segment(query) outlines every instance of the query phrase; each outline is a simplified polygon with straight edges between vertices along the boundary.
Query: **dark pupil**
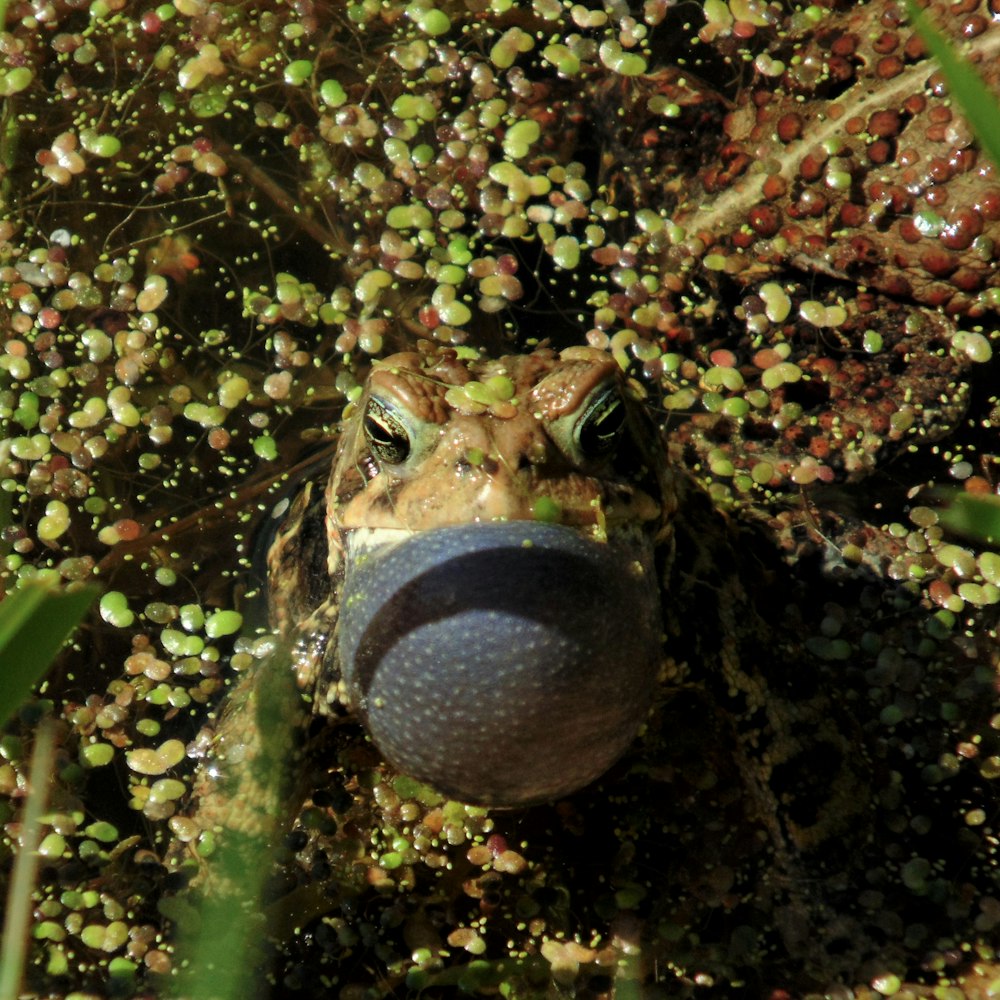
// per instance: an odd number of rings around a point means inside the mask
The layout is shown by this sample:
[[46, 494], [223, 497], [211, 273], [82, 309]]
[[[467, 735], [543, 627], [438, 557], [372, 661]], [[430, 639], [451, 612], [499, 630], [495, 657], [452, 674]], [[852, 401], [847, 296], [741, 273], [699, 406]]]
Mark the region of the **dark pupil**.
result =
[[595, 458], [606, 455], [615, 448], [625, 424], [625, 408], [622, 400], [616, 389], [612, 387], [600, 393], [583, 415], [578, 429], [577, 438], [582, 453], [587, 457]]
[[364, 432], [369, 445], [375, 457], [381, 462], [392, 464], [398, 464], [406, 459], [410, 451], [410, 443], [408, 433], [400, 420], [383, 404], [374, 398], [368, 402], [364, 420]]

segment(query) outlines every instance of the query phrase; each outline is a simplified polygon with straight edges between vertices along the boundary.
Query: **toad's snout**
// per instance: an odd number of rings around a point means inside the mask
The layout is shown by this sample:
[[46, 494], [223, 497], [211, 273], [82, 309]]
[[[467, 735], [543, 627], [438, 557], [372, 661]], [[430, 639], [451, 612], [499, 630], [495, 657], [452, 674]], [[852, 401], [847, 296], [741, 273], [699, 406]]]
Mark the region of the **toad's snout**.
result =
[[641, 553], [591, 541], [566, 527], [516, 521], [442, 528], [383, 543], [378, 532], [353, 537], [341, 609], [339, 639], [341, 663], [349, 698], [383, 755], [400, 770], [459, 800], [483, 804], [518, 805], [567, 795], [596, 779], [626, 750], [648, 713], [662, 653], [658, 585], [650, 562]]

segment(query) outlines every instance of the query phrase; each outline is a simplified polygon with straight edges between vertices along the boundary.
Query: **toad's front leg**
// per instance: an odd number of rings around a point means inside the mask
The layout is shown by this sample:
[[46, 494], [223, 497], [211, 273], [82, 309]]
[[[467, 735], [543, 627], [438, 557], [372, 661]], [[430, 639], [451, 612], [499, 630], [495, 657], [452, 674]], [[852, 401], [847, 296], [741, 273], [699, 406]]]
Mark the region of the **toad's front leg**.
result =
[[[169, 864], [195, 870], [193, 885], [208, 884], [222, 895], [238, 887], [227, 885], [224, 868], [206, 861], [220, 837], [227, 850], [245, 858], [248, 865], [256, 868], [288, 831], [308, 791], [308, 769], [304, 759], [304, 733], [324, 696], [317, 691], [319, 678], [335, 679], [335, 664], [329, 663], [337, 623], [339, 598], [330, 590], [323, 540], [323, 484], [310, 479], [301, 487], [290, 504], [278, 506], [276, 516], [281, 522], [270, 539], [267, 555], [269, 617], [276, 634], [259, 638], [253, 646], [254, 660], [237, 679], [212, 724], [204, 728], [192, 745], [192, 754], [200, 758], [187, 814], [171, 821], [174, 839], [168, 851]], [[327, 706], [323, 714], [343, 714]]]

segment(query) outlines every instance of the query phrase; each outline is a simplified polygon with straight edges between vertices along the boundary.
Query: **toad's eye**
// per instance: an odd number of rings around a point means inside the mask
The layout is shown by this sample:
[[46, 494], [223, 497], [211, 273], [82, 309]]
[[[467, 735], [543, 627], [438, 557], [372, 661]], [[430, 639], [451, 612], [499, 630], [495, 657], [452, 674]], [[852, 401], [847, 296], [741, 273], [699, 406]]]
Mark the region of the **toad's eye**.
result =
[[411, 452], [411, 443], [410, 436], [403, 422], [388, 405], [373, 396], [368, 401], [364, 417], [363, 426], [365, 436], [374, 456], [380, 463], [397, 464], [404, 462]]
[[624, 432], [626, 418], [625, 405], [617, 384], [610, 384], [598, 388], [585, 403], [580, 417], [574, 429], [574, 440], [584, 458], [595, 459], [605, 457], [615, 450]]

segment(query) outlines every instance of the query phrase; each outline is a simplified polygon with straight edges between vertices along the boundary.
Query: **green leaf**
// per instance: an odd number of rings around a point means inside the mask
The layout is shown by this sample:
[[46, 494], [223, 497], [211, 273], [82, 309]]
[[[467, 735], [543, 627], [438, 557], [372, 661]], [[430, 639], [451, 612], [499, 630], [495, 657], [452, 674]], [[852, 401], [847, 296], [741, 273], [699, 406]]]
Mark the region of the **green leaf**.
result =
[[955, 47], [934, 28], [929, 18], [914, 0], [905, 0], [909, 17], [938, 64], [947, 81], [951, 95], [960, 106], [963, 113], [974, 131], [982, 149], [996, 165], [1000, 165], [1000, 130], [995, 126], [1000, 117], [1000, 107], [997, 97], [974, 68], [964, 60]]
[[37, 849], [41, 839], [42, 827], [41, 818], [45, 811], [49, 793], [49, 785], [55, 758], [55, 726], [51, 717], [42, 720], [36, 733], [29, 776], [29, 794], [21, 819], [20, 849], [16, 851], [5, 907], [3, 933], [0, 943], [0, 997], [24, 996], [20, 988], [27, 959], [27, 945], [33, 907], [33, 891], [39, 858]]
[[990, 494], [956, 493], [948, 498], [948, 505], [938, 512], [939, 523], [951, 532], [982, 543], [994, 545], [1000, 542], [1000, 497]]
[[43, 585], [29, 584], [10, 593], [0, 604], [0, 726], [4, 725], [42, 679], [51, 662], [97, 596], [96, 588], [88, 587], [62, 592]]

